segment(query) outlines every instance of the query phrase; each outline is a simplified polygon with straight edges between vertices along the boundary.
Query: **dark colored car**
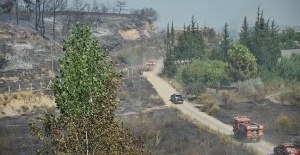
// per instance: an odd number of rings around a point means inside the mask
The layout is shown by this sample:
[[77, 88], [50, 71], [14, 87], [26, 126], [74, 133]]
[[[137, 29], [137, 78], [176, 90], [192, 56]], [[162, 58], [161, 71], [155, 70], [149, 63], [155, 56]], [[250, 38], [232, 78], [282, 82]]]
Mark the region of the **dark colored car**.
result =
[[175, 93], [171, 95], [170, 100], [172, 102], [176, 104], [183, 104], [184, 100], [183, 96], [179, 93]]

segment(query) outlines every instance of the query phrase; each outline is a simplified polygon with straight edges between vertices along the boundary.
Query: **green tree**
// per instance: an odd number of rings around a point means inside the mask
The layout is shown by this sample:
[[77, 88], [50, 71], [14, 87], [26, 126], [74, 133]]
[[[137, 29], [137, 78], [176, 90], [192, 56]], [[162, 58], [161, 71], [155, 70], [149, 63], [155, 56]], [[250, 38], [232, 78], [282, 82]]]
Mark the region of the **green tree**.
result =
[[271, 70], [278, 64], [278, 61], [281, 56], [281, 53], [280, 42], [277, 27], [275, 24], [275, 22], [273, 19], [271, 26], [269, 30], [269, 39], [268, 48], [266, 56], [266, 61], [265, 63], [268, 69]]
[[189, 95], [195, 96], [196, 98], [200, 95], [206, 92], [207, 88], [206, 87], [203, 83], [199, 82], [193, 82], [195, 83], [191, 83], [185, 86], [184, 89], [185, 93]]
[[238, 44], [228, 51], [229, 60], [230, 64], [230, 71], [234, 79], [239, 80], [246, 80], [255, 77], [257, 74], [257, 68], [256, 59], [254, 55], [248, 50], [246, 46]]
[[216, 93], [218, 93], [219, 89], [221, 86], [222, 82], [229, 79], [227, 71], [228, 64], [218, 60], [214, 60], [209, 62], [209, 67], [204, 70], [206, 70], [205, 77], [206, 84], [209, 86], [215, 87], [216, 89]]
[[220, 34], [216, 34], [215, 30], [212, 28], [207, 27], [205, 26], [202, 30], [204, 38], [205, 38], [205, 44], [207, 48], [212, 49], [218, 47], [219, 47], [219, 43], [221, 40], [221, 36]]
[[2, 0], [4, 1], [0, 3], [0, 7], [3, 11], [5, 13], [10, 13], [13, 8], [14, 3], [12, 2], [15, 0]]
[[263, 11], [260, 12], [260, 8], [258, 8], [257, 14], [257, 18], [255, 24], [253, 33], [251, 35], [251, 45], [249, 48], [250, 52], [255, 56], [257, 60], [257, 64], [261, 67], [265, 67], [266, 68], [270, 71], [276, 67], [277, 62], [281, 55], [280, 54], [280, 50], [278, 34], [277, 28], [274, 21], [272, 21], [271, 27], [269, 24], [269, 20], [265, 21], [263, 14]]
[[281, 59], [279, 63], [278, 66], [279, 75], [286, 79], [291, 80], [296, 80], [300, 81], [300, 54], [293, 54], [292, 53], [291, 58], [284, 57], [282, 58]]
[[250, 34], [248, 26], [247, 18], [245, 15], [241, 31], [239, 34], [240, 38], [239, 42], [241, 42], [239, 43], [247, 47], [248, 49], [250, 46], [250, 42], [251, 42], [250, 38]]
[[173, 53], [172, 55], [172, 51], [170, 48], [168, 51], [167, 49], [166, 58], [164, 60], [164, 68], [162, 69], [162, 73], [168, 77], [173, 77], [176, 71], [175, 60]]
[[174, 47], [175, 43], [175, 36], [173, 23], [172, 21], [170, 36], [171, 44], [172, 47]]
[[217, 92], [222, 83], [229, 79], [228, 78], [228, 74], [226, 70], [228, 64], [218, 60], [209, 61], [205, 61], [195, 60], [190, 65], [186, 66], [184, 66], [180, 69], [179, 69], [176, 77], [178, 81], [180, 81], [185, 85], [189, 85], [195, 83], [199, 83], [199, 82], [204, 84], [207, 86], [215, 87]]
[[120, 124], [114, 117], [114, 111], [118, 102], [116, 98], [116, 90], [120, 82], [121, 74], [115, 71], [115, 64], [110, 58], [107, 52], [100, 48], [98, 41], [92, 39], [92, 32], [91, 28], [85, 26], [81, 23], [77, 22], [70, 32], [69, 36], [65, 41], [63, 45], [63, 49], [66, 53], [64, 58], [60, 62], [60, 76], [56, 76], [53, 80], [53, 87], [56, 104], [60, 113], [58, 116], [48, 112], [38, 119], [42, 126], [36, 124], [36, 120], [30, 120], [31, 133], [43, 142], [42, 150], [38, 150], [42, 154], [143, 154], [143, 149], [136, 141]]
[[[288, 28], [284, 30], [283, 30], [281, 34], [279, 36], [282, 48], [285, 49], [293, 49], [300, 48], [300, 46], [299, 48], [300, 38], [298, 38], [300, 33], [295, 31], [296, 30], [292, 28]], [[298, 42], [298, 46], [297, 43], [295, 43], [295, 41]]]
[[170, 49], [171, 44], [170, 46], [171, 42], [170, 44], [171, 40], [170, 33], [169, 22], [167, 25], [167, 29], [166, 32], [167, 30], [166, 35], [165, 43], [166, 47], [166, 50]]
[[210, 60], [222, 60], [221, 48], [217, 47], [215, 49], [214, 47], [211, 51], [210, 58], [209, 56]]
[[228, 25], [229, 24], [225, 23], [224, 28], [222, 34], [223, 38], [221, 42], [221, 47], [220, 56], [218, 57], [222, 58], [220, 60], [224, 62], [227, 62], [228, 56], [227, 54], [228, 50], [233, 46], [231, 45], [232, 39], [231, 40], [229, 32], [228, 28]]
[[196, 20], [195, 22], [194, 17], [193, 15], [190, 24], [189, 24], [186, 29], [184, 25], [184, 31], [178, 36], [178, 42], [174, 48], [175, 59], [176, 58], [178, 60], [195, 60], [193, 59], [206, 60], [207, 58], [207, 54], [205, 50], [205, 47], [204, 40], [202, 32], [196, 24]]

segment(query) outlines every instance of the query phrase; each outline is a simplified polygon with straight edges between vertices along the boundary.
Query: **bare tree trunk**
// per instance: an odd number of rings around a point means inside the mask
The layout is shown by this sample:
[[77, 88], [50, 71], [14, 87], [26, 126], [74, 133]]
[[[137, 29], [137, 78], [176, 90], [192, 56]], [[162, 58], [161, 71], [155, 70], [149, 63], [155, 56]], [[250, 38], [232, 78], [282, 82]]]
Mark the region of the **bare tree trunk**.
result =
[[53, 22], [53, 29], [52, 27], [53, 31], [53, 40], [55, 41], [56, 36], [55, 35], [55, 28], [56, 14], [56, 0], [53, 0], [54, 4], [52, 5], [54, 5], [53, 9], [54, 7], [53, 12], [53, 19], [54, 17]]
[[41, 33], [43, 37], [45, 33], [44, 19], [44, 12], [45, 0], [43, 0], [42, 5], [42, 15], [41, 13], [42, 19], [42, 26]]
[[14, 0], [16, 1], [16, 14], [17, 22], [17, 26], [19, 23], [19, 11], [18, 4], [18, 0]]
[[36, 7], [35, 5], [36, 11], [36, 19], [35, 23], [36, 21], [35, 26], [35, 30], [38, 31], [39, 30], [38, 25], [38, 13], [39, 15], [38, 11], [38, 7], [39, 3], [38, 5], [39, 1], [38, 3], [39, 0], [36, 0]]

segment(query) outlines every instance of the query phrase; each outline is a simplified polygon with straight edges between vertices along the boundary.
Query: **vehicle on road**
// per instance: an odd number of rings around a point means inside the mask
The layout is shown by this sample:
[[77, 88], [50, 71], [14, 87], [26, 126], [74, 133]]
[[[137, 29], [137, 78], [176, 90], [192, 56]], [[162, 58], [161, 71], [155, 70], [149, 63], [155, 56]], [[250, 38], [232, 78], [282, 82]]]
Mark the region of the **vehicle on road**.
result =
[[150, 59], [146, 61], [146, 65], [145, 68], [146, 66], [146, 71], [151, 71], [156, 68], [156, 60], [154, 59]]
[[176, 104], [183, 104], [184, 100], [183, 95], [177, 92], [173, 94], [172, 94], [170, 98], [170, 101]]
[[243, 139], [245, 142], [254, 141], [260, 142], [258, 141], [260, 141], [262, 136], [263, 136], [263, 125], [256, 123], [251, 121], [251, 119], [245, 116], [236, 116], [238, 117], [234, 117], [233, 122], [232, 120], [233, 126], [234, 137], [237, 138]]
[[291, 143], [283, 143], [281, 144], [277, 145], [279, 146], [274, 147], [274, 155], [300, 155], [300, 151], [299, 147], [298, 150], [295, 145]]

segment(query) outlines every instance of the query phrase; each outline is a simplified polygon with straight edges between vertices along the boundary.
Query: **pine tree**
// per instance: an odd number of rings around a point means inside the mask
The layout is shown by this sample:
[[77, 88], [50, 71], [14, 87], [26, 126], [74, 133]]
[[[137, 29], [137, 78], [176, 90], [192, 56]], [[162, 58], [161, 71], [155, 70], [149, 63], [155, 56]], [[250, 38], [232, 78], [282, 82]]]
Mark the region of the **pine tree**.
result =
[[177, 59], [180, 58], [187, 60], [195, 60], [193, 59], [205, 60], [208, 58], [207, 57], [205, 53], [205, 47], [203, 35], [201, 29], [200, 31], [198, 27], [196, 27], [196, 20], [195, 22], [194, 17], [193, 15], [191, 20], [190, 25], [189, 24], [185, 30], [185, 25], [183, 33], [179, 34], [178, 39], [178, 43], [177, 43], [175, 48], [176, 54], [175, 58]]
[[260, 12], [260, 8], [258, 8], [257, 17], [254, 28], [254, 32], [251, 36], [251, 43], [250, 50], [256, 58], [257, 60], [257, 64], [262, 67], [266, 67], [269, 71], [270, 70], [276, 66], [278, 59], [281, 55], [280, 54], [280, 48], [279, 43], [278, 32], [275, 25], [275, 23], [273, 20], [271, 27], [269, 25], [269, 20], [265, 21], [264, 17], [263, 16], [263, 11]]
[[222, 38], [221, 45], [221, 52], [220, 50], [221, 57], [220, 55], [221, 61], [226, 62], [228, 61], [228, 57], [227, 53], [229, 49], [230, 49], [232, 45], [231, 46], [232, 38], [231, 40], [230, 35], [228, 29], [228, 25], [229, 24], [225, 23], [224, 28], [222, 34], [223, 40]]
[[169, 49], [168, 51], [167, 49], [166, 58], [164, 60], [164, 67], [162, 71], [162, 73], [168, 77], [171, 77], [175, 75], [176, 69], [175, 62], [174, 64], [175, 60], [174, 55], [171, 53], [173, 53], [171, 49]]
[[250, 33], [248, 27], [247, 17], [245, 15], [241, 31], [239, 35], [240, 37], [240, 44], [241, 44], [247, 47], [248, 49], [250, 46], [250, 40], [251, 42], [250, 37]]
[[267, 65], [268, 69], [270, 70], [274, 68], [277, 64], [278, 63], [278, 59], [281, 57], [280, 42], [278, 34], [277, 25], [276, 27], [275, 22], [273, 19], [270, 30], [269, 44], [268, 44], [269, 46], [267, 58], [268, 58]]

